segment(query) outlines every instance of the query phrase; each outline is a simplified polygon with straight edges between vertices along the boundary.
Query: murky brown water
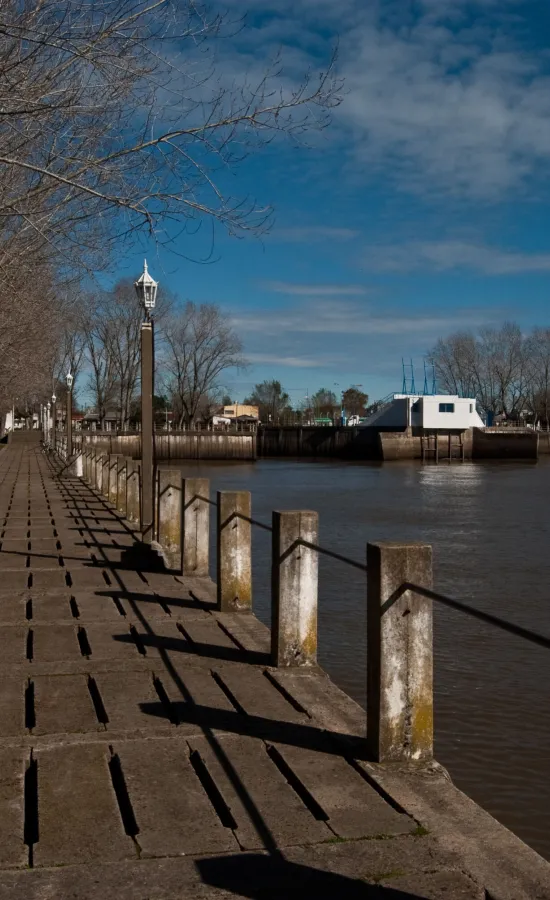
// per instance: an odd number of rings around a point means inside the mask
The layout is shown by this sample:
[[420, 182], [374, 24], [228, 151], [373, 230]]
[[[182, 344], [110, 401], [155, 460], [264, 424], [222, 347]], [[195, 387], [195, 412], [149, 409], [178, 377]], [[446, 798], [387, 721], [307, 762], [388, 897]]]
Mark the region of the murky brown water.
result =
[[[422, 466], [412, 463], [379, 465], [275, 460], [261, 460], [254, 464], [181, 463], [184, 473], [211, 477], [212, 489], [252, 490], [253, 516], [269, 524], [273, 508], [316, 509], [320, 515], [320, 543], [362, 562], [367, 540], [391, 539], [426, 540], [433, 544], [436, 588], [550, 637], [550, 460], [534, 464], [448, 464]], [[550, 652], [442, 607], [435, 609], [436, 756], [450, 771], [455, 783], [542, 854], [550, 859], [550, 713], [549, 696]], [[321, 556], [320, 565], [319, 658], [334, 680], [360, 703], [365, 704], [365, 584], [361, 572]], [[254, 609], [269, 624], [269, 533], [253, 529]]]

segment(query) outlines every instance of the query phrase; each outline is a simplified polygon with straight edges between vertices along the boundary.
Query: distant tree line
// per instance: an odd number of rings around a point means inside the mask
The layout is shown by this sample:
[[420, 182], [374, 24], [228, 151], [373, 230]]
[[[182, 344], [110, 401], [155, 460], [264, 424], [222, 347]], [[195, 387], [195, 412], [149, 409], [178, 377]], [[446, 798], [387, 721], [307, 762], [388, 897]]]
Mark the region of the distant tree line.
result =
[[458, 331], [438, 341], [430, 353], [434, 363], [439, 388], [458, 395], [475, 398], [482, 411], [516, 421], [527, 417], [548, 427], [550, 423], [550, 328], [537, 327], [525, 335], [516, 322], [505, 322], [500, 328], [486, 327], [475, 331]]
[[258, 407], [260, 420], [263, 424], [272, 423], [303, 423], [321, 419], [330, 419], [335, 421], [341, 416], [343, 408], [348, 417], [352, 415], [365, 416], [369, 396], [352, 386], [342, 393], [340, 401], [332, 390], [321, 388], [314, 393], [303, 398], [293, 406], [287, 393], [278, 380], [272, 380], [256, 384], [252, 392], [243, 402]]

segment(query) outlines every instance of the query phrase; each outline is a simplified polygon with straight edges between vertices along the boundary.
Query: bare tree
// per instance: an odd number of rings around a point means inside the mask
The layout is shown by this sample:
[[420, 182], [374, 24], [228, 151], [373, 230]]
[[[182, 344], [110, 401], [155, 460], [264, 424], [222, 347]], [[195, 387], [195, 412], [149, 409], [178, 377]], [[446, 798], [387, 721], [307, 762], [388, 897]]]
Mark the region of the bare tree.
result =
[[281, 137], [299, 138], [305, 131], [326, 127], [330, 110], [340, 101], [332, 60], [316, 78], [310, 74], [293, 85], [277, 60], [253, 81], [228, 79], [220, 65], [207, 65], [215, 45], [235, 34], [235, 22], [202, 8], [197, 0], [84, 0], [78, 4], [65, 0], [2, 0], [0, 7], [0, 77], [3, 127], [0, 133], [0, 214], [5, 238], [34, 242], [36, 253], [58, 254], [66, 267], [101, 264], [108, 249], [144, 229], [161, 241], [165, 222], [174, 218], [183, 222], [207, 219], [219, 222], [231, 232], [262, 230], [269, 218], [269, 208], [252, 200], [227, 196], [216, 174], [240, 164], [250, 153]]
[[542, 419], [547, 430], [550, 426], [550, 328], [544, 328], [536, 327], [526, 341], [525, 350], [526, 359], [528, 404], [535, 421]]
[[467, 332], [457, 332], [444, 339], [439, 339], [436, 345], [430, 353], [430, 357], [433, 359], [438, 384], [444, 389], [455, 395], [464, 396], [477, 396], [478, 382], [477, 374], [478, 364], [477, 356], [478, 350], [474, 333]]
[[108, 406], [116, 398], [116, 370], [114, 360], [109, 346], [108, 331], [108, 325], [102, 317], [97, 305], [91, 304], [91, 309], [83, 314], [81, 324], [86, 356], [89, 368], [89, 376], [88, 387], [94, 398], [94, 403], [97, 411], [99, 428], [103, 430]]
[[217, 381], [222, 372], [233, 367], [241, 368], [246, 364], [242, 354], [242, 344], [220, 309], [214, 304], [197, 305], [189, 301], [182, 311], [168, 319], [165, 326], [165, 355], [162, 363], [175, 408], [179, 411], [179, 425], [195, 423], [202, 401], [217, 389]]
[[477, 337], [471, 332], [458, 332], [438, 341], [429, 355], [433, 358], [439, 384], [454, 394], [476, 397], [484, 411], [513, 418], [518, 416], [524, 407], [527, 388], [527, 374], [525, 344], [519, 325], [506, 321], [500, 328], [482, 328]]

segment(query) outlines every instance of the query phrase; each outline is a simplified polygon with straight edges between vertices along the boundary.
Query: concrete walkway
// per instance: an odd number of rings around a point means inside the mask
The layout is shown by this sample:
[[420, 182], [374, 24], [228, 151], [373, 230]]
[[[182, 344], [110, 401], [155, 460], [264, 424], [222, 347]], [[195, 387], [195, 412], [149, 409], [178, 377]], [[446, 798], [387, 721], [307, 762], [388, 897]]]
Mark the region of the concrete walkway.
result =
[[550, 897], [550, 866], [454, 788], [439, 766], [408, 770], [371, 765], [363, 757], [364, 712], [318, 671], [279, 671], [268, 668], [269, 632], [250, 614], [223, 615], [216, 612], [214, 583], [207, 579], [182, 579], [159, 571], [120, 516], [78, 479], [61, 476], [39, 448], [13, 444], [0, 452], [0, 899], [117, 898], [121, 900], [246, 897], [250, 898], [317, 897], [401, 900], [420, 898], [518, 900]]

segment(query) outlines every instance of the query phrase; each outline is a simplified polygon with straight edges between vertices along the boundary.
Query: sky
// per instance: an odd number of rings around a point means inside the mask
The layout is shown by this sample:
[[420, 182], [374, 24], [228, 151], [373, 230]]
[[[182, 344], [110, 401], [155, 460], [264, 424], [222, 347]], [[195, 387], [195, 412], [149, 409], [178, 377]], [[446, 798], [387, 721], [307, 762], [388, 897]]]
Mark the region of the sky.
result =
[[200, 263], [211, 234], [206, 226], [197, 235], [174, 236], [175, 255], [151, 243], [119, 263], [121, 277], [139, 273], [144, 251], [153, 276], [185, 300], [217, 303], [230, 317], [243, 342], [248, 369], [226, 373], [223, 384], [234, 399], [242, 400], [258, 380], [278, 378], [296, 404], [322, 386], [338, 392], [356, 383], [374, 400], [402, 387], [402, 358], [413, 359], [417, 384], [423, 381], [423, 360], [438, 338], [456, 330], [517, 320], [526, 331], [534, 325], [550, 325], [547, 300], [550, 275], [550, 5], [547, 0], [225, 0], [231, 15], [248, 9], [245, 25], [224, 41], [217, 60], [221, 72], [236, 78], [256, 75], [280, 52], [284, 86], [292, 86], [306, 70], [320, 72], [338, 45], [338, 72], [344, 81], [343, 99], [326, 131], [310, 135], [305, 146], [275, 145], [246, 160], [228, 180], [232, 194], [274, 205], [275, 217], [268, 235], [238, 239], [216, 230], [213, 262]]

